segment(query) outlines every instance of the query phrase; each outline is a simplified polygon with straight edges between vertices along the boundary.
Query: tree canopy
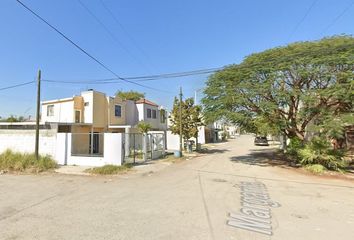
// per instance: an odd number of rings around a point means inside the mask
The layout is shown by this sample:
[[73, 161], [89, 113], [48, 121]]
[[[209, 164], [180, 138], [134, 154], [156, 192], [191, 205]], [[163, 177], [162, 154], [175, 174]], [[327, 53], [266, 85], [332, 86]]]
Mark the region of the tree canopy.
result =
[[180, 102], [178, 98], [175, 98], [173, 107], [170, 118], [171, 120], [171, 130], [173, 134], [180, 134], [180, 123], [182, 126], [182, 134], [185, 141], [193, 137], [197, 138], [198, 134], [198, 127], [203, 125], [201, 117], [201, 107], [194, 104], [193, 98], [187, 98], [184, 102], [182, 99], [182, 123], [181, 124], [180, 118], [180, 109], [179, 111]]
[[303, 141], [310, 124], [331, 126], [330, 122], [335, 120], [344, 124], [353, 124], [353, 118], [354, 54], [354, 38], [350, 36], [336, 36], [312, 42], [300, 42], [291, 44], [287, 46], [270, 49], [260, 53], [253, 54], [245, 58], [242, 63], [228, 66], [214, 74], [208, 79], [204, 97], [202, 101], [205, 108], [205, 116], [208, 121], [213, 121], [225, 116], [229, 120], [252, 132], [281, 132], [290, 138], [297, 137]]
[[130, 90], [132, 91], [119, 91], [116, 93], [116, 97], [117, 96], [123, 99], [124, 100], [129, 100], [136, 101], [140, 99], [145, 98], [145, 94], [143, 93], [141, 93], [136, 91]]
[[139, 130], [140, 133], [144, 133], [145, 134], [149, 132], [152, 128], [151, 124], [148, 123], [143, 121], [140, 121], [137, 126]]
[[6, 118], [1, 118], [0, 116], [0, 122], [24, 122], [25, 120], [26, 119], [22, 116], [17, 117], [12, 115], [10, 117]]

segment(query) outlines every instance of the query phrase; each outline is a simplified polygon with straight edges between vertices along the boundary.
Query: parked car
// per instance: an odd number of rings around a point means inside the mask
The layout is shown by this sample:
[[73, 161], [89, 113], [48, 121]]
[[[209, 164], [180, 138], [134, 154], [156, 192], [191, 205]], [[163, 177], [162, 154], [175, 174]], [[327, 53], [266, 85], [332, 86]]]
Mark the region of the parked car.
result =
[[263, 136], [257, 136], [256, 138], [255, 136], [254, 143], [256, 146], [269, 146], [269, 144], [267, 138]]

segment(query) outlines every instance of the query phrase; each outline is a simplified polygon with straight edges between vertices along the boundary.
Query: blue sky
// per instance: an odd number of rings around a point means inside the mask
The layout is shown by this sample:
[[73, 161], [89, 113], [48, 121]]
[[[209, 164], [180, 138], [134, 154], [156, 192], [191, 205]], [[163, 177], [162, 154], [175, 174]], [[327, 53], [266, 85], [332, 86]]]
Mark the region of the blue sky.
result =
[[[80, 4], [78, 0], [22, 0], [26, 4], [110, 68], [123, 77], [146, 75], [219, 67], [234, 63], [238, 63], [249, 54], [296, 41], [313, 40], [336, 34], [354, 34], [354, 8], [353, 4], [340, 18], [337, 18], [354, 0], [317, 0], [303, 22], [294, 30], [314, 1], [310, 0], [285, 1], [281, 0], [187, 0], [170, 1], [162, 0], [141, 1], [131, 0], [102, 0], [123, 26], [124, 30], [120, 27], [103, 6], [100, 0], [82, 0], [87, 7], [105, 24], [114, 36], [115, 41]], [[37, 71], [40, 67], [43, 79], [70, 80], [89, 80], [115, 77], [79, 51], [28, 12], [14, 0], [0, 0], [0, 88], [19, 83], [35, 80]], [[195, 90], [203, 87], [207, 74], [182, 78], [145, 82], [144, 84], [166, 91], [156, 91], [123, 82], [107, 85], [92, 85], [82, 84], [72, 85], [52, 83], [42, 83], [42, 100], [69, 97], [91, 87], [113, 96], [117, 90], [136, 90], [146, 93], [147, 98], [171, 108], [174, 96], [178, 94], [179, 85], [183, 87], [185, 96], [193, 96]], [[33, 115], [35, 110], [35, 84], [0, 92], [0, 116], [17, 115]]]

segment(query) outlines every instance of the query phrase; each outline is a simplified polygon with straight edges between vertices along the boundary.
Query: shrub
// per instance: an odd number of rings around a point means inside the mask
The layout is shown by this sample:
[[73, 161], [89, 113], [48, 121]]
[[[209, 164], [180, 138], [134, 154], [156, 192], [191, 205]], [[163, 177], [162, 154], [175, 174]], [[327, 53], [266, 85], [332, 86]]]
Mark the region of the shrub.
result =
[[337, 170], [346, 166], [345, 162], [343, 160], [343, 152], [336, 150], [332, 150], [330, 144], [326, 139], [322, 139], [318, 137], [314, 137], [310, 142], [305, 145], [304, 149], [299, 150], [299, 155], [301, 164], [305, 165], [312, 164], [319, 164], [324, 166], [329, 169]]
[[90, 168], [90, 169], [85, 170], [85, 172], [93, 174], [104, 175], [112, 175], [128, 171], [129, 169], [133, 167], [133, 165], [129, 163], [128, 163], [121, 166], [111, 165], [105, 165], [101, 167]]
[[295, 137], [295, 138], [290, 139], [290, 142], [288, 146], [287, 147], [286, 154], [291, 158], [298, 161], [299, 159], [299, 151], [304, 147], [304, 143], [299, 138]]
[[33, 172], [40, 172], [55, 168], [57, 167], [57, 163], [49, 156], [39, 156], [38, 160], [36, 159], [35, 154], [31, 154], [25, 153], [14, 152], [10, 150], [7, 150], [1, 154], [0, 155], [0, 170], [13, 171], [23, 172], [29, 170]]
[[314, 165], [309, 165], [305, 166], [305, 169], [315, 174], [320, 174], [324, 173], [327, 169], [322, 165], [318, 164], [312, 164]]

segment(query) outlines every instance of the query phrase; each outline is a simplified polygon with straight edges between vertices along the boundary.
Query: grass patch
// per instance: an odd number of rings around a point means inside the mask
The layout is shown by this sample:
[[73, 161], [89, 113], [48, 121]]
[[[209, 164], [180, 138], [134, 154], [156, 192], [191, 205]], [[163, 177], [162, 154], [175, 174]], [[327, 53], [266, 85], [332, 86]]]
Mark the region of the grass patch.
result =
[[44, 156], [39, 156], [39, 159], [37, 160], [34, 154], [14, 152], [10, 150], [7, 150], [0, 155], [0, 170], [12, 172], [30, 172], [37, 173], [53, 169], [57, 167], [57, 163], [48, 155]]
[[181, 162], [187, 159], [187, 156], [177, 157], [176, 157], [172, 154], [167, 154], [164, 157], [163, 159], [162, 157], [162, 161], [174, 163]]
[[311, 165], [307, 165], [306, 164], [305, 169], [308, 171], [315, 174], [323, 174], [326, 170], [327, 172], [327, 168], [320, 164], [313, 164]]
[[84, 171], [91, 174], [104, 175], [113, 175], [121, 173], [124, 173], [130, 170], [133, 166], [133, 164], [129, 163], [127, 163], [121, 166], [111, 165], [105, 165], [101, 167], [98, 167], [87, 169]]

